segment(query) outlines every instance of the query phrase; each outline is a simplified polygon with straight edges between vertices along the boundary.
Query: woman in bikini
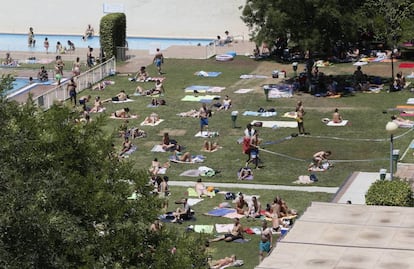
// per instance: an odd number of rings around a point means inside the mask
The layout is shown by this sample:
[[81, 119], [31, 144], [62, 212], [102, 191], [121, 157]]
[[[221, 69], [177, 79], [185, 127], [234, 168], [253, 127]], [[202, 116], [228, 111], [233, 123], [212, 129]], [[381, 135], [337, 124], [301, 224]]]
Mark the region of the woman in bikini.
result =
[[130, 111], [128, 107], [118, 110], [114, 113], [113, 114], [114, 117], [119, 118], [128, 118], [130, 117], [129, 112]]
[[181, 145], [177, 145], [175, 150], [174, 155], [175, 159], [182, 162], [191, 162], [191, 153], [189, 152], [182, 152], [182, 147]]

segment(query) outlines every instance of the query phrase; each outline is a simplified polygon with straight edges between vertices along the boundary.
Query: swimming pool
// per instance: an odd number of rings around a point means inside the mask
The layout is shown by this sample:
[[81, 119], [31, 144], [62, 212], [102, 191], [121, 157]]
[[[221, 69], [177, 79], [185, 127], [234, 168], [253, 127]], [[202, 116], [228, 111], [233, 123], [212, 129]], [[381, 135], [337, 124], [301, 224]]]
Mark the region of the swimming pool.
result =
[[[90, 46], [94, 48], [99, 48], [100, 46], [99, 36], [94, 36], [84, 41], [81, 35], [49, 35], [39, 34], [35, 35], [36, 44], [34, 48], [29, 48], [27, 44], [27, 34], [16, 34], [0, 33], [0, 50], [9, 51], [22, 51], [45, 52], [45, 49], [43, 43], [47, 36], [50, 45], [49, 48], [49, 52], [55, 52], [56, 43], [59, 41], [62, 45], [67, 47], [67, 41], [70, 40], [74, 43], [76, 48], [86, 48]], [[207, 39], [186, 39], [164, 38], [129, 37], [127, 37], [128, 47], [130, 49], [141, 50], [145, 50], [157, 47], [161, 49], [165, 49], [173, 45], [182, 45], [186, 46], [191, 45], [195, 46], [198, 45], [207, 45], [213, 40]]]
[[21, 93], [29, 90], [37, 86], [38, 85], [49, 85], [53, 82], [49, 80], [50, 81], [43, 82], [37, 79], [33, 79], [31, 83], [29, 79], [30, 78], [19, 77], [15, 77], [15, 81], [12, 84], [13, 88], [3, 93], [8, 97], [6, 98], [10, 98]]

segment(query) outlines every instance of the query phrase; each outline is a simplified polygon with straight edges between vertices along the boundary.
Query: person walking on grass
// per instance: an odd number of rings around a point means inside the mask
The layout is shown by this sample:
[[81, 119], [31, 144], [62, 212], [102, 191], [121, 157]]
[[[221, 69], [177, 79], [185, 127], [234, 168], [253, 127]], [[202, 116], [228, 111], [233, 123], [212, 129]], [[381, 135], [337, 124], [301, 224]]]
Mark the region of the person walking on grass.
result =
[[161, 66], [164, 62], [164, 58], [162, 53], [158, 47], [156, 50], [156, 53], [153, 60], [154, 64], [155, 64], [158, 71], [159, 75], [161, 75], [163, 74], [161, 70]]

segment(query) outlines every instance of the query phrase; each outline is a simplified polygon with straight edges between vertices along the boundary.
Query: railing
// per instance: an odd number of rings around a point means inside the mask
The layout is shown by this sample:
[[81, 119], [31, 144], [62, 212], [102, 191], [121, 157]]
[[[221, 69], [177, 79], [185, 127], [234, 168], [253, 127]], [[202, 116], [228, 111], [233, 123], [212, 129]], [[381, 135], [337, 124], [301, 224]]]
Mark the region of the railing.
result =
[[[92, 87], [92, 85], [111, 75], [115, 74], [116, 70], [116, 62], [115, 57], [113, 57], [107, 61], [92, 68], [87, 71], [82, 73], [74, 78], [77, 85], [76, 91], [79, 92], [83, 91], [84, 89]], [[36, 98], [34, 101], [37, 105], [45, 110], [49, 109], [55, 101], [60, 101], [67, 100], [70, 96], [66, 89], [69, 81], [66, 81], [55, 87], [49, 90]]]
[[206, 45], [206, 56], [205, 54], [206, 59], [208, 59], [216, 55], [216, 46], [214, 41], [213, 40], [210, 44]]

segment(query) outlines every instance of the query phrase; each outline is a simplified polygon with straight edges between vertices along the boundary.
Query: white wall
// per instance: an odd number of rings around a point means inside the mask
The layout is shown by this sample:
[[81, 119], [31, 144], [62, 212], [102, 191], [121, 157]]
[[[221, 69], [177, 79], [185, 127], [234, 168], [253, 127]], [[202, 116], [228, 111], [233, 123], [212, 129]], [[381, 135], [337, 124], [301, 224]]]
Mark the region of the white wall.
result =
[[105, 15], [103, 8], [104, 4], [117, 5], [123, 7], [127, 20], [127, 35], [145, 37], [180, 37], [203, 38], [214, 38], [218, 35], [224, 36], [224, 31], [228, 30], [232, 35], [242, 35], [248, 40], [248, 29], [240, 18], [244, 4], [247, 0], [105, 0], [46, 0], [42, 1], [30, 0], [2, 0], [0, 12], [0, 33], [27, 33], [30, 26], [34, 28], [35, 34], [83, 34], [87, 24], [92, 24], [97, 34], [101, 17]]

